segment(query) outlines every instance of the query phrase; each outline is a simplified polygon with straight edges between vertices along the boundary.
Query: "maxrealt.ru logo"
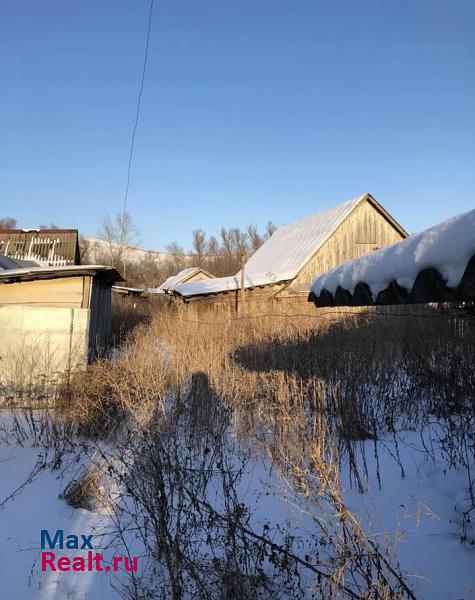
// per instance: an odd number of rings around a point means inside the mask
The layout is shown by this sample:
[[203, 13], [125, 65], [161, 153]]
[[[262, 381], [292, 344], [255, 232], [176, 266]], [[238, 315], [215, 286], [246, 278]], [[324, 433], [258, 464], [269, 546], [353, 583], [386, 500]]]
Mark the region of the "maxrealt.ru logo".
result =
[[[93, 535], [69, 535], [65, 536], [63, 530], [57, 530], [52, 537], [47, 530], [41, 530], [41, 571], [75, 571], [79, 572], [88, 571], [106, 572], [123, 570], [130, 571], [138, 571], [138, 557], [134, 557], [114, 556], [111, 563], [107, 563], [102, 555], [98, 552], [94, 552], [94, 546], [92, 541]], [[79, 554], [73, 556], [61, 554], [50, 551], [46, 551], [47, 547], [50, 550], [77, 550]]]

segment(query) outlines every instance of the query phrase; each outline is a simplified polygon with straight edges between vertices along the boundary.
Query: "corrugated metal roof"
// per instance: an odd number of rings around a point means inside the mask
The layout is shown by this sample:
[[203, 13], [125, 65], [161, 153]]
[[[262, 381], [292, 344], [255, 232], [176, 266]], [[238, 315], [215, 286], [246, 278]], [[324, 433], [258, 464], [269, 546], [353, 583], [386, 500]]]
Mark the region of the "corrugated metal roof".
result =
[[78, 237], [78, 231], [74, 229], [42, 229], [28, 230], [17, 229], [13, 230], [0, 230], [0, 253], [12, 259], [33, 261], [43, 266], [55, 266], [76, 265], [80, 264]]
[[39, 266], [38, 264], [32, 261], [16, 260], [0, 254], [0, 270], [4, 270], [17, 269], [26, 267], [30, 267]]
[[[411, 290], [420, 272], [427, 269], [437, 269], [449, 288], [457, 288], [468, 264], [475, 251], [475, 209], [444, 221], [418, 234], [413, 235], [402, 241], [346, 262], [328, 271], [315, 279], [311, 286], [311, 290], [316, 298], [324, 291], [334, 295], [339, 287], [353, 295], [357, 284], [366, 284], [370, 290], [374, 299], [393, 282], [407, 290]], [[434, 298], [435, 302], [441, 298]]]

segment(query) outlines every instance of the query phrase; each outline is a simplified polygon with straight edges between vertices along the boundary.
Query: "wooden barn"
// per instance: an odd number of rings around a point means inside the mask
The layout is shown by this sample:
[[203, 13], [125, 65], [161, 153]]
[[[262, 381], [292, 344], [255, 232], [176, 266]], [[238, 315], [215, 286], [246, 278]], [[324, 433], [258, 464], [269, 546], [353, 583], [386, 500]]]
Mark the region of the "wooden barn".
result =
[[305, 307], [310, 285], [317, 276], [346, 261], [389, 245], [406, 238], [408, 234], [401, 226], [371, 194], [366, 193], [290, 224], [278, 228], [274, 233], [251, 257], [245, 264], [242, 271], [233, 276], [175, 285], [172, 293], [188, 304], [194, 304], [197, 312], [208, 308], [223, 309], [232, 312], [262, 307], [264, 303], [281, 301], [281, 307], [296, 305]]
[[0, 254], [15, 259], [32, 261], [41, 266], [55, 266], [80, 265], [80, 253], [77, 229], [10, 229], [8, 230], [0, 230]]
[[72, 370], [83, 367], [107, 346], [111, 315], [111, 285], [123, 279], [116, 270], [107, 266], [19, 267], [2, 258], [0, 270], [0, 338], [2, 342], [0, 350], [0, 396], [8, 396], [12, 389], [30, 389], [52, 383]]

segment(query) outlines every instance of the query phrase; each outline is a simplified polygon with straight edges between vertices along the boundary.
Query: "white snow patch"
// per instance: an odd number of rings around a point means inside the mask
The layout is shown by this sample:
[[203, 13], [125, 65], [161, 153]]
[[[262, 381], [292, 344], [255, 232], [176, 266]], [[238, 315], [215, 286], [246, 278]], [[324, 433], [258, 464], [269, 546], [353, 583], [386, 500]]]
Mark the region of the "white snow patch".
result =
[[470, 257], [475, 253], [475, 209], [449, 219], [404, 240], [347, 262], [329, 271], [315, 279], [310, 288], [318, 296], [324, 289], [333, 294], [339, 286], [352, 293], [358, 283], [366, 283], [370, 288], [374, 298], [393, 281], [407, 289], [411, 289], [419, 272], [427, 268], [436, 268], [451, 288], [456, 288], [460, 282]]

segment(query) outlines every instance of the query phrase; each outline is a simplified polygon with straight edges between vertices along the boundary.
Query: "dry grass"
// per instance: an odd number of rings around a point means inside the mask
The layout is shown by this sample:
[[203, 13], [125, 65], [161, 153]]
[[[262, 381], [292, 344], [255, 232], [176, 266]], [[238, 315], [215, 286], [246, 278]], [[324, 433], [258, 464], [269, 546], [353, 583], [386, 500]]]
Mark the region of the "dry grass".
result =
[[[129, 465], [122, 450], [114, 455], [118, 481], [124, 483], [124, 470], [132, 477], [126, 485], [135, 504], [136, 528], [153, 527], [143, 533], [153, 559], [166, 562], [170, 598], [182, 598], [186, 591], [185, 580], [195, 582], [198, 598], [232, 598], [223, 582], [242, 580], [248, 598], [264, 590], [267, 598], [279, 597], [271, 583], [254, 564], [256, 555], [274, 559], [280, 582], [287, 572], [286, 593], [303, 598], [299, 572], [312, 573], [314, 597], [391, 598], [413, 596], [383, 539], [368, 538], [357, 520], [344, 504], [340, 484], [340, 462], [344, 456], [351, 466], [353, 479], [362, 491], [366, 482], [357, 457], [362, 441], [406, 427], [423, 429], [435, 416], [441, 423], [440, 440], [449, 462], [469, 469], [474, 457], [475, 406], [473, 397], [475, 352], [473, 323], [460, 324], [457, 314], [427, 308], [423, 313], [407, 309], [416, 316], [388, 315], [387, 311], [338, 315], [338, 310], [322, 310], [320, 318], [271, 316], [213, 323], [215, 315], [196, 323], [167, 312], [156, 314], [149, 324], [137, 327], [114, 360], [101, 360], [73, 379], [58, 408], [79, 424], [81, 433], [93, 438], [106, 437], [140, 458]], [[324, 561], [305, 560], [291, 544], [286, 547], [272, 545], [271, 534], [258, 536], [250, 530], [244, 514], [237, 516], [238, 499], [234, 498], [233, 480], [226, 465], [223, 437], [230, 424], [240, 439], [264, 452], [293, 489], [293, 493], [319, 509], [324, 518], [315, 518], [315, 540], [325, 540]], [[175, 535], [185, 524], [195, 532], [206, 529], [222, 553], [231, 540], [237, 550], [212, 568], [221, 574], [220, 584], [205, 567], [200, 575], [196, 561], [204, 559], [191, 553], [186, 534]], [[232, 511], [219, 515], [200, 503], [213, 469], [221, 473]], [[200, 463], [199, 475], [189, 469], [193, 459]], [[213, 594], [203, 578], [205, 572], [214, 583]], [[468, 470], [470, 491], [473, 498], [473, 481]], [[213, 451], [216, 462], [209, 462], [210, 447]]]

